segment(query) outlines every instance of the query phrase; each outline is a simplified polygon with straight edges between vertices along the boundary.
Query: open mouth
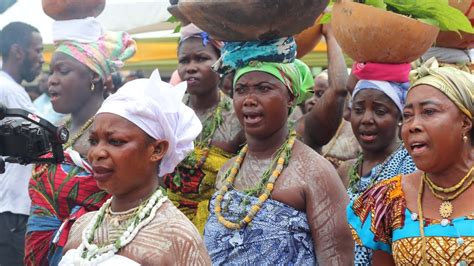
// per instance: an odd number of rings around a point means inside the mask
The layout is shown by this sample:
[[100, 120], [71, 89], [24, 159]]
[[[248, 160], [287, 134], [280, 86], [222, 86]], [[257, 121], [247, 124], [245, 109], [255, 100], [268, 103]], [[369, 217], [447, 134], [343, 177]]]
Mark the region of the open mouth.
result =
[[415, 142], [411, 144], [410, 143], [410, 148], [413, 154], [417, 154], [423, 152], [427, 147], [428, 146], [424, 143], [420, 142]]
[[50, 94], [49, 92], [51, 99], [51, 101], [55, 101], [59, 98], [59, 94], [57, 92], [51, 91], [50, 90]]
[[367, 132], [363, 132], [359, 134], [361, 140], [365, 142], [370, 142], [374, 141], [377, 137], [377, 134], [375, 133]]
[[257, 124], [263, 119], [263, 115], [259, 113], [254, 112], [250, 112], [248, 113], [244, 113], [244, 120], [245, 124], [249, 125], [253, 125]]
[[188, 85], [194, 85], [198, 83], [199, 81], [200, 80], [194, 77], [191, 77], [186, 79]]

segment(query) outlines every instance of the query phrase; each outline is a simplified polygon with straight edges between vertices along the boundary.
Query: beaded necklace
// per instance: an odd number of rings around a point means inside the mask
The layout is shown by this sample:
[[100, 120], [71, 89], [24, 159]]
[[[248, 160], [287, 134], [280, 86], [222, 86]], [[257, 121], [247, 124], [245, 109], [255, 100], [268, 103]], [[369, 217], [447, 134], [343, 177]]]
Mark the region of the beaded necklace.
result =
[[134, 215], [130, 217], [126, 227], [127, 229], [117, 240], [110, 244], [100, 247], [93, 243], [94, 239], [94, 234], [102, 223], [111, 203], [113, 197], [109, 198], [95, 214], [91, 221], [86, 227], [82, 234], [82, 241], [78, 249], [78, 255], [74, 260], [75, 265], [80, 265], [85, 264], [96, 265], [110, 258], [122, 248], [131, 242], [142, 228], [151, 222], [155, 216], [157, 211], [167, 199], [167, 197], [163, 195], [161, 189], [157, 189], [148, 200], [140, 204]]
[[[232, 222], [225, 219], [222, 214], [222, 201], [225, 195], [233, 186], [234, 181], [240, 169], [242, 163], [248, 150], [248, 145], [246, 145], [242, 148], [234, 162], [232, 167], [227, 171], [224, 183], [220, 190], [217, 193], [214, 211], [219, 222], [227, 228], [237, 230], [242, 228], [252, 221], [264, 203], [270, 196], [270, 195], [273, 190], [275, 181], [280, 175], [283, 170], [287, 165], [291, 156], [291, 151], [296, 139], [296, 132], [292, 130], [287, 140], [282, 145], [279, 150], [279, 155], [275, 156], [275, 160], [277, 158], [276, 165], [270, 176], [270, 171], [266, 171], [262, 176], [260, 184], [255, 191], [256, 192], [263, 189], [263, 193], [258, 198], [258, 202], [252, 206], [245, 217], [238, 222]], [[274, 164], [273, 162], [270, 166]]]
[[[65, 150], [70, 147], [72, 147], [83, 134], [89, 129], [92, 124], [94, 120], [94, 116], [87, 120], [81, 128], [74, 137], [73, 137], [63, 146], [63, 150]], [[32, 174], [32, 178], [35, 179], [39, 177], [41, 175], [48, 169], [49, 165], [50, 164], [45, 164], [37, 171], [33, 170]], [[69, 118], [64, 125], [66, 128], [70, 126], [72, 122], [71, 118], [70, 120]]]
[[[203, 154], [199, 160], [197, 160], [197, 153], [193, 150], [181, 163], [191, 168], [198, 169], [204, 164], [209, 154], [210, 147], [213, 139], [214, 134], [224, 121], [222, 114], [222, 110], [230, 110], [230, 101], [226, 98], [220, 92], [220, 99], [218, 104], [211, 115], [203, 122], [203, 128], [202, 132], [199, 137], [199, 140], [195, 140], [194, 143], [195, 147], [202, 149]], [[187, 104], [189, 107], [189, 98]]]
[[[362, 173], [359, 174], [359, 172], [362, 168], [363, 162], [363, 154], [361, 153], [358, 157], [356, 162], [349, 170], [349, 183], [348, 190], [355, 194], [360, 192], [361, 186], [360, 182]], [[383, 171], [388, 164], [399, 151], [403, 148], [403, 144], [400, 145], [391, 155], [387, 157], [381, 165], [375, 175], [370, 178], [370, 183], [368, 187], [370, 187], [375, 184], [378, 180], [379, 176]]]

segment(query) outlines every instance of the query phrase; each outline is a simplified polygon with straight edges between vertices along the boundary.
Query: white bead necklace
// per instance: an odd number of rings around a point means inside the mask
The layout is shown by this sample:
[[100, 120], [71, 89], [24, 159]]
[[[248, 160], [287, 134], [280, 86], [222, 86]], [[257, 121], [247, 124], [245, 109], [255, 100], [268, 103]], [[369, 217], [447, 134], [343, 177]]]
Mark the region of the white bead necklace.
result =
[[162, 194], [161, 189], [158, 189], [149, 199], [145, 206], [141, 205], [137, 214], [131, 218], [126, 231], [113, 243], [99, 248], [97, 245], [93, 244], [95, 230], [102, 224], [105, 214], [111, 203], [112, 197], [108, 199], [94, 216], [91, 221], [86, 227], [82, 234], [82, 241], [78, 249], [77, 256], [74, 260], [74, 265], [96, 265], [110, 258], [122, 248], [132, 241], [140, 230], [149, 223], [155, 216], [157, 211], [168, 198]]

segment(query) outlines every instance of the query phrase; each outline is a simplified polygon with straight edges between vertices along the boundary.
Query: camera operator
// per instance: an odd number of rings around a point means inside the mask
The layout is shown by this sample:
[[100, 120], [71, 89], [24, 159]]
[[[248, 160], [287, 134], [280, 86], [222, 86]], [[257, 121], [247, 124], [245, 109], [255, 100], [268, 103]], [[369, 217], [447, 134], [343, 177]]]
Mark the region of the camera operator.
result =
[[[42, 53], [43, 49], [42, 37], [36, 27], [20, 22], [12, 22], [4, 27], [0, 33], [0, 51], [3, 62], [3, 70], [0, 70], [0, 103], [9, 108], [21, 108], [35, 113], [35, 109], [25, 89], [20, 85], [23, 80], [31, 82], [40, 74], [44, 61]], [[5, 173], [0, 175], [0, 265], [23, 265], [24, 249], [24, 240], [27, 220], [30, 208], [30, 199], [28, 195], [28, 183], [32, 169], [31, 165], [25, 166], [18, 164], [5, 164]]]

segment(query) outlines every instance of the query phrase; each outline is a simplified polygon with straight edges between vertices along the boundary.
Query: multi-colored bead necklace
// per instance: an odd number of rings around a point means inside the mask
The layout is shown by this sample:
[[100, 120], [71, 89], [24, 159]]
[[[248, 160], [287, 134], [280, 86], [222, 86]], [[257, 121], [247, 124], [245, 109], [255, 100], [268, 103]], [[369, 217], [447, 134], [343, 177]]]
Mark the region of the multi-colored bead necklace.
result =
[[[72, 147], [83, 134], [89, 129], [92, 124], [94, 120], [94, 116], [87, 120], [75, 136], [70, 139], [69, 139], [67, 143], [63, 145], [63, 150], [65, 150], [70, 147]], [[32, 178], [34, 179], [40, 176], [46, 171], [47, 171], [49, 165], [48, 164], [44, 164], [37, 172], [33, 170], [32, 174]], [[68, 119], [64, 125], [65, 127], [69, 127], [71, 124], [71, 119]]]
[[252, 221], [264, 203], [270, 196], [274, 188], [274, 183], [280, 175], [284, 168], [288, 163], [291, 156], [291, 151], [296, 139], [296, 132], [292, 130], [286, 142], [282, 144], [281, 149], [275, 158], [278, 158], [276, 166], [269, 176], [262, 176], [261, 180], [268, 180], [265, 183], [263, 193], [258, 198], [258, 202], [252, 206], [245, 217], [238, 222], [232, 222], [225, 219], [222, 214], [222, 201], [225, 195], [233, 186], [234, 181], [239, 171], [248, 149], [248, 145], [246, 145], [242, 148], [234, 162], [232, 167], [228, 171], [223, 185], [217, 193], [214, 211], [219, 222], [229, 229], [234, 229], [238, 230], [244, 227]]
[[229, 110], [231, 104], [229, 99], [225, 98], [220, 93], [220, 100], [218, 104], [211, 115], [203, 122], [203, 128], [202, 132], [198, 138], [194, 143], [195, 147], [202, 149], [202, 154], [201, 158], [197, 161], [195, 150], [190, 154], [183, 160], [183, 164], [196, 169], [201, 167], [205, 162], [208, 156], [213, 137], [218, 128], [222, 125], [223, 121], [222, 110]]
[[[348, 173], [349, 177], [349, 181], [348, 190], [355, 194], [357, 194], [361, 192], [360, 182], [362, 173], [361, 169], [364, 161], [363, 158], [363, 154], [360, 154], [357, 159], [356, 163], [350, 168]], [[387, 165], [400, 150], [403, 149], [403, 144], [402, 143], [391, 155], [387, 157], [381, 165], [377, 172], [371, 178], [371, 182], [368, 187], [370, 187], [377, 182], [380, 175], [386, 167]]]

